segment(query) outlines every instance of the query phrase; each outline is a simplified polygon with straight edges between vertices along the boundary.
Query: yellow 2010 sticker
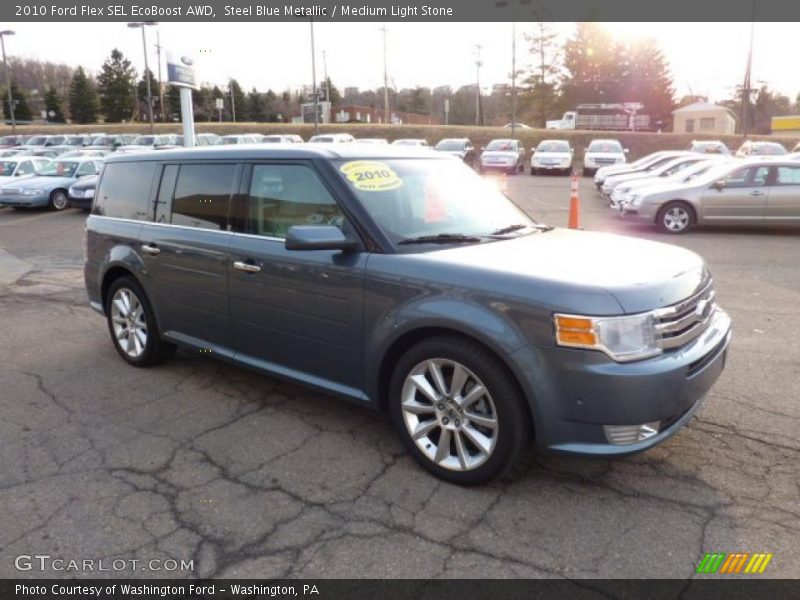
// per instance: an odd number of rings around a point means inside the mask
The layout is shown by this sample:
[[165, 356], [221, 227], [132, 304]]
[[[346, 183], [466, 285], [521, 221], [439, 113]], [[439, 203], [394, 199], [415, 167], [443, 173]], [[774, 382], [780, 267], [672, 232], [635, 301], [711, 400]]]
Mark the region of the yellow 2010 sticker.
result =
[[372, 192], [393, 190], [402, 186], [403, 182], [387, 163], [376, 161], [361, 160], [346, 163], [340, 169], [354, 188], [359, 190]]

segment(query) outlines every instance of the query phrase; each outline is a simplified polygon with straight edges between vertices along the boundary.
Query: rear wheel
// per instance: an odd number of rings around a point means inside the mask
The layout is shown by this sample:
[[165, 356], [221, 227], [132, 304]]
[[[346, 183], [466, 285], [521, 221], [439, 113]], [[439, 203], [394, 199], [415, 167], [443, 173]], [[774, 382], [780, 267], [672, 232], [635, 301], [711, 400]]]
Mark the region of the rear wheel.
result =
[[69, 207], [69, 200], [67, 195], [64, 191], [60, 190], [55, 190], [50, 194], [49, 203], [49, 207], [53, 210], [60, 211], [65, 209]]
[[484, 483], [504, 473], [516, 463], [530, 436], [530, 418], [523, 398], [507, 369], [493, 355], [471, 340], [454, 336], [443, 336], [429, 339], [412, 348], [398, 362], [390, 383], [391, 412], [394, 425], [409, 452], [420, 465], [439, 478], [456, 484], [471, 485]]
[[667, 233], [676, 234], [686, 233], [694, 224], [695, 218], [693, 209], [684, 202], [675, 201], [668, 203], [659, 210], [656, 219], [656, 223], [659, 229]]

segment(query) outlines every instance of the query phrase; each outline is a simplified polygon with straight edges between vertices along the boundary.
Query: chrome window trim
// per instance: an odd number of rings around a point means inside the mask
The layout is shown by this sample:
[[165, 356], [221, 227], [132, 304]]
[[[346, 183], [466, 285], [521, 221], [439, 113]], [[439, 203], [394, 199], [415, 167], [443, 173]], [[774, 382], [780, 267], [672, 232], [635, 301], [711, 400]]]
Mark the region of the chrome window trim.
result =
[[225, 230], [218, 230], [180, 225], [168, 223], [161, 223], [153, 221], [121, 218], [102, 215], [92, 214], [92, 218], [104, 219], [116, 221], [133, 223], [141, 225], [153, 225], [161, 227], [165, 227], [222, 234], [232, 235], [245, 237], [272, 241], [285, 242], [285, 238], [257, 235]]

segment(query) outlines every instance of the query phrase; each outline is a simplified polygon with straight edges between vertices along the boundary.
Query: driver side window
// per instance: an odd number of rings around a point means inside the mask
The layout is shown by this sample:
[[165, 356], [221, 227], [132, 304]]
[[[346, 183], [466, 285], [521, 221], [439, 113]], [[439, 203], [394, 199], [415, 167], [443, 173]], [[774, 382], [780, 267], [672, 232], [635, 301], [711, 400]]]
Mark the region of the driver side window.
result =
[[276, 165], [261, 164], [253, 166], [248, 201], [248, 215], [244, 233], [280, 238], [284, 238], [291, 227], [297, 225], [332, 225], [342, 228], [344, 218], [339, 206], [312, 169], [303, 165]]
[[769, 167], [751, 167], [738, 170], [728, 176], [725, 180], [725, 188], [758, 187], [766, 185]]

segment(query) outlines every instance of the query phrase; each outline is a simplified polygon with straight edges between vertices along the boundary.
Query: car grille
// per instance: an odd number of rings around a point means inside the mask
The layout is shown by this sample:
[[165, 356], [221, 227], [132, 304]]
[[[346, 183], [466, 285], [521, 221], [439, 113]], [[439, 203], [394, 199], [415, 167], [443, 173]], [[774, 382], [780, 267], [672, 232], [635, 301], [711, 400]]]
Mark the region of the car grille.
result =
[[592, 161], [597, 164], [614, 164], [616, 163], [616, 159], [612, 158], [596, 158]]
[[655, 329], [657, 343], [660, 348], [667, 350], [678, 348], [683, 346], [694, 340], [706, 330], [717, 308], [713, 286], [713, 280], [709, 279], [701, 291], [686, 299], [676, 304], [656, 310], [654, 314], [656, 320]]
[[5, 195], [17, 195], [19, 194], [19, 190], [17, 189], [3, 188], [2, 190], [2, 194]]

